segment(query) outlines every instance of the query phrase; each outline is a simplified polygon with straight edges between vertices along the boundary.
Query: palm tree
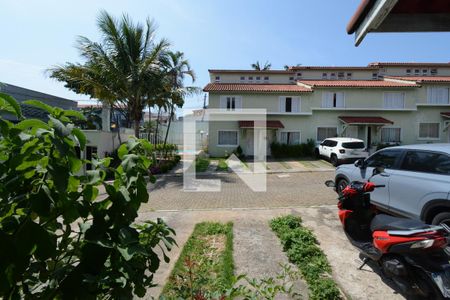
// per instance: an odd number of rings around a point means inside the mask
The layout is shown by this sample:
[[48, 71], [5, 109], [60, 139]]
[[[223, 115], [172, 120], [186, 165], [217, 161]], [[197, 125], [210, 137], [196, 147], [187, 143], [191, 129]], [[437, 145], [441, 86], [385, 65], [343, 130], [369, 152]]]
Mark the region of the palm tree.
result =
[[267, 60], [262, 67], [262, 65], [261, 65], [259, 61], [258, 61], [255, 63], [251, 64], [251, 66], [254, 70], [263, 71], [270, 70], [271, 68], [271, 62], [270, 64]]
[[182, 107], [184, 103], [184, 97], [187, 95], [197, 91], [197, 88], [193, 87], [184, 87], [184, 80], [188, 75], [194, 83], [196, 78], [194, 71], [191, 68], [188, 60], [184, 58], [184, 53], [178, 51], [176, 52], [168, 52], [165, 61], [165, 73], [167, 74], [168, 84], [168, 100], [169, 119], [164, 141], [164, 149], [167, 142], [169, 132], [174, 113], [175, 107]]
[[85, 94], [105, 102], [117, 109], [125, 107], [127, 116], [133, 123], [135, 134], [138, 138], [142, 116], [142, 112], [149, 99], [155, 96], [163, 82], [161, 63], [169, 44], [164, 38], [156, 42], [155, 35], [155, 24], [148, 18], [145, 25], [134, 23], [125, 13], [119, 21], [103, 10], [98, 17], [98, 25], [102, 38], [101, 42], [94, 42], [85, 37], [80, 37], [77, 46], [81, 55], [85, 59], [85, 63], [66, 63], [65, 65], [56, 67], [50, 70], [50, 76], [60, 81], [65, 82], [65, 86], [76, 93]]

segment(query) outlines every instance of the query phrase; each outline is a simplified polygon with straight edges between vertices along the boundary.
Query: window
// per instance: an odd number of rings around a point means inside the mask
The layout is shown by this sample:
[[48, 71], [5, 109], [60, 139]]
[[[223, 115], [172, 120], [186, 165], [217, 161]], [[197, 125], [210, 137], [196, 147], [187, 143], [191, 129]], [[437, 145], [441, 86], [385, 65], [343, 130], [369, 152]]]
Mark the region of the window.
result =
[[238, 131], [226, 130], [223, 131], [218, 131], [218, 145], [225, 146], [237, 146], [238, 144]]
[[342, 108], [345, 106], [344, 103], [344, 92], [325, 92], [323, 93], [322, 106], [324, 108]]
[[256, 78], [256, 81], [260, 81], [261, 79], [260, 75], [259, 77], [258, 75]]
[[381, 128], [381, 142], [386, 143], [399, 143], [401, 140], [401, 128]]
[[434, 87], [429, 87], [427, 91], [428, 96], [426, 101], [430, 104], [449, 104], [449, 90], [448, 88]]
[[240, 96], [223, 96], [221, 97], [220, 98], [220, 107], [221, 109], [232, 110], [241, 109], [242, 107], [242, 101]]
[[289, 78], [290, 81], [294, 81], [294, 77], [292, 76], [290, 77]]
[[336, 79], [336, 73], [331, 73], [330, 75], [330, 79]]
[[264, 79], [264, 81], [268, 82], [269, 81], [269, 77], [267, 76], [265, 76]]
[[364, 149], [365, 147], [365, 146], [364, 142], [344, 142], [346, 143], [342, 143], [342, 147], [346, 149]]
[[337, 127], [318, 127], [317, 130], [317, 141], [322, 141], [326, 139], [326, 138], [337, 137]]
[[253, 76], [249, 76], [248, 79], [249, 82], [252, 82], [253, 80]]
[[379, 167], [390, 168], [394, 168], [396, 163], [400, 156], [401, 156], [402, 152], [401, 150], [384, 150], [379, 152], [378, 152], [368, 158], [365, 163], [369, 167]]
[[280, 112], [300, 112], [300, 97], [281, 97], [279, 98], [280, 104]]
[[421, 172], [450, 175], [450, 157], [447, 155], [439, 153], [424, 151], [408, 151], [406, 154], [401, 167], [402, 170]]
[[322, 79], [327, 79], [328, 75], [327, 77], [327, 73], [322, 73]]
[[406, 69], [406, 73], [407, 75], [411, 75], [411, 69]]
[[220, 82], [220, 76], [215, 76], [215, 82]]
[[376, 79], [374, 80], [378, 79], [378, 73], [374, 72], [373, 74], [372, 72], [372, 79]]
[[348, 80], [352, 79], [352, 73], [348, 72], [350, 73], [347, 73], [347, 79], [350, 79]]
[[344, 79], [345, 73], [346, 72], [338, 72], [338, 79]]
[[[97, 156], [97, 147], [95, 146], [86, 146], [86, 159], [90, 161], [94, 158], [98, 157]], [[92, 164], [88, 163], [86, 166], [86, 170], [92, 170]]]
[[423, 69], [422, 72], [423, 75], [426, 76], [427, 76], [428, 72], [428, 69]]
[[405, 108], [404, 107], [405, 103], [404, 102], [404, 98], [405, 94], [403, 93], [391, 92], [393, 93], [388, 92], [386, 93], [384, 93], [384, 108], [393, 109]]
[[439, 123], [420, 123], [419, 126], [419, 138], [424, 139], [439, 139]]
[[245, 82], [245, 76], [241, 76], [240, 79], [241, 82]]
[[437, 75], [438, 74], [438, 70], [436, 69], [431, 69], [430, 72], [431, 75]]
[[280, 135], [280, 143], [290, 145], [300, 144], [300, 132], [296, 131], [294, 132], [281, 132]]
[[420, 74], [420, 70], [419, 69], [415, 69], [414, 71], [415, 75], [419, 75]]
[[298, 72], [297, 75], [297, 77], [301, 78], [302, 77], [302, 73], [300, 72]]

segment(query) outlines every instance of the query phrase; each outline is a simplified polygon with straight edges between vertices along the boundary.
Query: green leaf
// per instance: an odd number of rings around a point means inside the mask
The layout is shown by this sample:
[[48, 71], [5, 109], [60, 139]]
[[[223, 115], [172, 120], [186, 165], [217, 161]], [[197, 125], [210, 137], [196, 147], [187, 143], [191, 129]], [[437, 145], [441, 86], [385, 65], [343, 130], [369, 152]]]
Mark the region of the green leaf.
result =
[[52, 107], [38, 100], [27, 100], [23, 102], [24, 104], [38, 108], [43, 110], [49, 113], [50, 114], [52, 114], [54, 110]]
[[0, 98], [1, 100], [0, 105], [0, 109], [3, 109], [12, 113], [16, 115], [19, 119], [23, 118], [21, 109], [19, 104], [13, 97], [9, 95], [4, 93], [0, 93]]
[[86, 120], [85, 116], [81, 113], [77, 111], [71, 110], [65, 110], [64, 112], [63, 110], [63, 115], [69, 117], [74, 117], [80, 120]]
[[81, 169], [82, 165], [82, 161], [76, 157], [71, 156], [69, 157], [68, 158], [70, 166], [70, 169], [73, 174], [75, 174]]
[[61, 121], [51, 116], [49, 116], [52, 126], [55, 130], [58, 133], [62, 136], [64, 137], [69, 135], [71, 132], [71, 130], [64, 125]]
[[24, 130], [30, 128], [39, 128], [43, 129], [50, 130], [50, 127], [44, 122], [40, 120], [36, 119], [27, 119], [18, 123], [15, 127], [21, 130]]
[[118, 149], [118, 155], [119, 159], [123, 160], [124, 156], [129, 153], [128, 152], [127, 146], [126, 144], [122, 144]]
[[78, 128], [73, 128], [72, 130], [72, 134], [76, 137], [79, 143], [79, 145], [82, 151], [83, 151], [84, 147], [85, 148], [87, 140], [85, 134]]
[[135, 228], [128, 227], [124, 227], [119, 230], [118, 238], [119, 236], [119, 238], [121, 245], [128, 245], [139, 242], [139, 235]]

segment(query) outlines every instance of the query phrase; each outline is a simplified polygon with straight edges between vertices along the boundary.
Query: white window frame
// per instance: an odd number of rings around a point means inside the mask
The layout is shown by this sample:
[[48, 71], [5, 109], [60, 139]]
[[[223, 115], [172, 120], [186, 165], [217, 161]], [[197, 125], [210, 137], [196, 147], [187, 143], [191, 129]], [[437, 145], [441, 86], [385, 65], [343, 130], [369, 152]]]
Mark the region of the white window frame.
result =
[[[442, 87], [432, 86], [427, 88], [427, 104], [438, 105], [446, 105], [450, 104], [450, 89], [447, 87]], [[436, 89], [446, 89], [447, 91], [447, 102], [445, 103], [431, 103], [431, 95], [433, 90], [435, 90]]]
[[[332, 109], [341, 109], [346, 107], [345, 101], [346, 95], [346, 93], [342, 91], [337, 91], [339, 92], [333, 91], [323, 91], [322, 94], [322, 103], [321, 107], [323, 108]], [[342, 93], [342, 106], [334, 106], [328, 107], [330, 106], [325, 106], [325, 99], [327, 94], [336, 94], [338, 93]]]
[[[417, 134], [418, 140], [440, 140], [441, 136], [441, 126], [440, 122], [430, 121], [422, 121], [424, 122], [419, 122], [417, 126]], [[421, 137], [420, 134], [420, 125], [422, 124], [438, 124], [438, 137]]]
[[246, 79], [245, 81], [245, 76], [240, 76], [240, 81], [241, 83], [245, 83]]
[[220, 75], [216, 75], [215, 77], [215, 81], [216, 83], [220, 83], [221, 79], [221, 76]]
[[[219, 97], [219, 108], [224, 110], [231, 111], [237, 111], [242, 109], [242, 96], [236, 95], [223, 95]], [[235, 109], [227, 109], [227, 98], [235, 98]]]
[[[301, 111], [301, 97], [297, 96], [280, 96], [279, 99], [279, 111], [280, 113], [293, 114], [300, 113]], [[292, 109], [291, 112], [286, 112], [286, 98], [290, 98], [292, 99], [291, 106]], [[296, 112], [293, 108], [294, 108], [294, 101], [297, 101], [298, 103], [298, 109]]]
[[[383, 108], [386, 109], [398, 110], [399, 109], [404, 109], [406, 104], [406, 94], [403, 92], [383, 92]], [[402, 95], [403, 104], [402, 107], [388, 107], [386, 104], [386, 96], [389, 94], [398, 94]]]
[[[380, 142], [383, 143], [390, 143], [401, 142], [403, 139], [403, 131], [401, 127], [395, 126], [382, 126], [380, 130]], [[400, 129], [400, 139], [399, 141], [387, 142], [382, 140], [383, 135], [382, 134], [383, 129]]]
[[[225, 130], [220, 129], [222, 130], [217, 130], [217, 146], [220, 147], [235, 147], [239, 146], [240, 137], [239, 132], [239, 130], [233, 130], [223, 129]], [[234, 145], [230, 144], [219, 144], [220, 138], [219, 136], [220, 132], [236, 132], [237, 136], [237, 144]]]
[[263, 79], [264, 82], [267, 83], [269, 82], [270, 78], [269, 76], [264, 76]]
[[288, 145], [300, 145], [302, 140], [301, 131], [297, 130], [280, 130], [278, 134], [278, 141], [281, 145], [283, 142], [281, 138], [282, 137], [282, 133], [298, 133], [299, 135], [299, 137], [298, 144], [285, 144]]
[[[253, 79], [254, 81], [253, 77], [254, 76], [248, 76], [248, 83], [253, 83]], [[251, 79], [250, 80], [250, 78], [251, 78]]]
[[[318, 132], [319, 128], [335, 128], [336, 130], [336, 135], [339, 136], [338, 126], [320, 126], [316, 127], [316, 136], [315, 138], [317, 142], [321, 142], [324, 140], [319, 140], [318, 137]], [[332, 137], [328, 137], [326, 138], [330, 138]]]

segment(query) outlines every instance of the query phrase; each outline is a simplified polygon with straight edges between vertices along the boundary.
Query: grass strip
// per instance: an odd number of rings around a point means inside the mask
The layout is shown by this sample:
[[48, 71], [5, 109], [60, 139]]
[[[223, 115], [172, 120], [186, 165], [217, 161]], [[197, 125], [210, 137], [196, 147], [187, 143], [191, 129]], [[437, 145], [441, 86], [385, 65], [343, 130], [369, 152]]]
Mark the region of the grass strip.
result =
[[216, 171], [228, 171], [228, 166], [225, 160], [226, 159], [220, 159], [217, 166]]
[[318, 243], [312, 231], [302, 226], [302, 221], [300, 217], [290, 215], [275, 218], [271, 220], [270, 225], [272, 229], [280, 239], [284, 250], [291, 262], [297, 265], [303, 277], [308, 284], [310, 299], [341, 299], [341, 293], [331, 276], [331, 268], [325, 255], [318, 245]]
[[233, 225], [231, 222], [226, 224], [206, 222], [196, 224], [192, 234], [186, 243], [163, 290], [161, 297], [163, 299], [206, 299], [217, 298], [232, 287], [235, 279], [233, 273], [234, 269], [233, 252]]
[[206, 158], [197, 158], [195, 162], [196, 172], [205, 172], [208, 168], [210, 163], [210, 159]]

